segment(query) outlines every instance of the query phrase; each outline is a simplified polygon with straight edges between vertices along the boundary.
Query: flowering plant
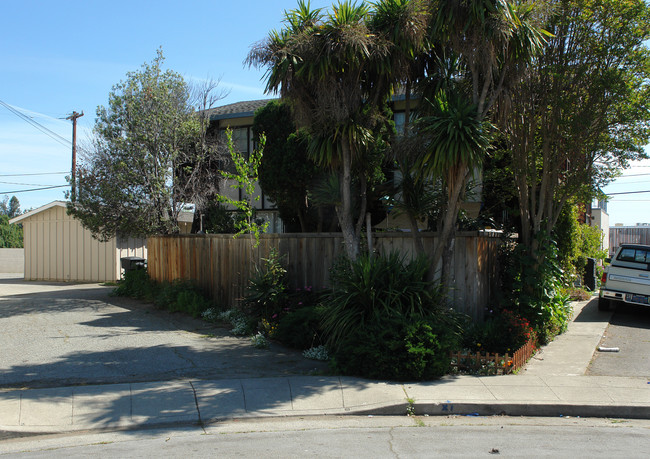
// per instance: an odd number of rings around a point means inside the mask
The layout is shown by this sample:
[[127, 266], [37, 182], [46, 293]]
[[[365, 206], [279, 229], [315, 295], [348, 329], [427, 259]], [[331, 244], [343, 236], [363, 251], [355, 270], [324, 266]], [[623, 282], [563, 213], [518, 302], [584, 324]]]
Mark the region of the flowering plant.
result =
[[266, 320], [268, 319], [262, 319], [260, 325], [261, 333], [272, 339], [275, 335], [277, 332], [278, 326], [277, 322]]
[[259, 332], [255, 335], [251, 336], [251, 342], [255, 348], [262, 349], [270, 348], [269, 347], [269, 343], [267, 339], [262, 333]]
[[507, 329], [508, 334], [510, 335], [511, 347], [513, 352], [522, 346], [532, 338], [535, 338], [535, 333], [533, 327], [527, 319], [514, 312], [503, 309], [500, 314], [500, 318]]
[[503, 354], [508, 353], [512, 354], [532, 338], [535, 342], [536, 336], [533, 328], [528, 320], [515, 312], [504, 309], [488, 318], [484, 322], [471, 324], [466, 330], [464, 336], [463, 345], [465, 348], [474, 352], [489, 352]]
[[323, 361], [327, 361], [329, 358], [328, 352], [326, 347], [322, 345], [318, 345], [320, 346], [312, 347], [303, 351], [303, 356], [308, 359]]

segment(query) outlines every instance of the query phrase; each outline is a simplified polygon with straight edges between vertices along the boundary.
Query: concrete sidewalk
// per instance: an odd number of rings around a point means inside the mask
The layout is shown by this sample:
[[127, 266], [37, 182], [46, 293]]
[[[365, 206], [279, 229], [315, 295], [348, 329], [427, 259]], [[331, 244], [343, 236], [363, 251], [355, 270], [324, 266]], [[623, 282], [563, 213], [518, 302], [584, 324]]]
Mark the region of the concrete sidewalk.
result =
[[568, 331], [546, 347], [517, 375], [480, 377], [474, 376], [457, 376], [429, 382], [400, 384], [339, 377], [294, 376], [290, 377], [219, 380], [190, 380], [6, 391], [0, 393], [0, 431], [57, 432], [93, 429], [125, 429], [146, 426], [203, 423], [243, 417], [352, 414], [363, 415], [377, 414], [404, 415], [411, 406], [414, 414], [443, 415], [484, 415], [614, 417], [650, 419], [650, 382], [644, 378], [583, 376], [608, 322], [610, 314], [584, 308], [587, 302], [575, 304], [576, 316]]

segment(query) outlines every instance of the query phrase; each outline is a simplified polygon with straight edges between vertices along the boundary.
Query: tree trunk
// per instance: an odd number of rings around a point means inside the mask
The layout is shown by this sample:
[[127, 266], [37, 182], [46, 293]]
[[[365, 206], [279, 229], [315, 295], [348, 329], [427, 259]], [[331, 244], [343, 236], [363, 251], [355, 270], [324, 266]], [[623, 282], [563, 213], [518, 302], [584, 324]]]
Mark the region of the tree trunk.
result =
[[407, 212], [408, 217], [411, 231], [415, 246], [416, 255], [420, 256], [425, 255], [425, 253], [421, 235], [418, 226], [417, 219], [411, 212]]
[[403, 133], [405, 137], [408, 135], [410, 120], [411, 90], [411, 83], [410, 79], [406, 81], [405, 90], [405, 113], [404, 111], [405, 117]]
[[367, 240], [368, 250], [369, 254], [373, 255], [374, 249], [372, 235], [371, 217], [371, 213], [367, 211], [366, 216], [366, 230]]
[[448, 195], [448, 204], [443, 216], [439, 230], [439, 235], [434, 252], [433, 265], [437, 267], [441, 261], [442, 262], [440, 278], [442, 285], [449, 286], [449, 282], [451, 271], [451, 264], [453, 253], [453, 242], [455, 235], [456, 224], [460, 205], [460, 197], [467, 181], [469, 174], [469, 170], [467, 166], [461, 166], [449, 174], [447, 179]]
[[352, 211], [352, 192], [351, 153], [349, 144], [345, 135], [341, 140], [342, 154], [341, 200], [341, 204], [337, 206], [337, 213], [344, 241], [346, 253], [350, 261], [356, 261], [359, 255], [360, 240], [358, 234], [355, 230], [355, 226]]

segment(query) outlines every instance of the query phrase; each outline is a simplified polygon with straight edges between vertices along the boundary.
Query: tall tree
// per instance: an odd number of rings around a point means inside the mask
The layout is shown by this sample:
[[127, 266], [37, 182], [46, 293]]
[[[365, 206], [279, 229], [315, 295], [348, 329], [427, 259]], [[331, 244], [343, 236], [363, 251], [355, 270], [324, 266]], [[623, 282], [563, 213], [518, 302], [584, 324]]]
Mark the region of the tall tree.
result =
[[442, 260], [441, 273], [444, 284], [450, 271], [453, 239], [462, 197], [473, 171], [481, 165], [490, 143], [489, 123], [483, 121], [477, 116], [476, 107], [468, 100], [464, 94], [448, 90], [439, 93], [435, 100], [427, 101], [427, 114], [418, 119], [417, 127], [425, 149], [416, 162], [421, 182], [432, 176], [441, 178], [446, 191], [446, 205], [437, 224], [439, 237], [434, 250], [433, 259], [436, 266]]
[[193, 98], [191, 89], [179, 74], [161, 68], [164, 60], [161, 50], [150, 64], [144, 64], [140, 71], [127, 73], [127, 80], [114, 86], [110, 94], [108, 107], [98, 106], [92, 149], [83, 156], [79, 169], [79, 191], [76, 201], [69, 204], [68, 211], [79, 219], [97, 238], [105, 240], [114, 237], [116, 233], [143, 236], [178, 232], [178, 217], [186, 204], [200, 205], [202, 201], [214, 195], [219, 181], [219, 154], [216, 143], [207, 137], [208, 120], [193, 109], [195, 103], [207, 110], [207, 104], [216, 101], [208, 95], [215, 89], [210, 85]]
[[429, 22], [431, 18], [429, 0], [382, 0], [374, 4], [374, 9], [370, 22], [371, 29], [385, 39], [390, 47], [389, 54], [381, 69], [384, 78], [388, 77], [395, 86], [394, 91], [404, 93], [405, 105], [404, 136], [408, 133], [411, 116], [411, 98], [413, 86], [426, 72], [426, 53], [433, 44], [428, 38]]
[[359, 256], [361, 229], [366, 217], [368, 181], [371, 175], [365, 161], [375, 142], [375, 131], [383, 120], [381, 109], [389, 96], [397, 76], [389, 67], [391, 43], [381, 31], [372, 29], [372, 10], [364, 3], [343, 2], [333, 6], [329, 13], [311, 9], [309, 4], [299, 0], [297, 9], [285, 13], [285, 26], [280, 32], [272, 31], [267, 39], [254, 48], [247, 58], [247, 63], [267, 68], [267, 91], [276, 92], [289, 101], [295, 114], [297, 126], [306, 128], [311, 136], [310, 151], [317, 163], [332, 169], [339, 176], [340, 200], [336, 207], [348, 257], [353, 260]]
[[443, 282], [446, 282], [450, 270], [454, 236], [461, 199], [468, 182], [480, 166], [488, 144], [489, 120], [498, 103], [521, 76], [521, 71], [541, 49], [544, 43], [544, 31], [537, 24], [537, 11], [528, 4], [517, 4], [502, 0], [432, 0], [431, 42], [438, 45], [430, 48], [428, 57], [428, 72], [421, 83], [422, 97], [429, 102], [423, 106], [426, 115], [420, 122], [421, 131], [429, 137], [428, 150], [417, 163], [417, 170], [424, 175], [436, 175], [444, 178], [448, 199], [446, 208], [438, 225], [439, 237], [434, 253], [434, 263], [441, 262]]
[[0, 201], [0, 214], [4, 214], [10, 219], [15, 217], [21, 214], [20, 204], [18, 199], [16, 196], [12, 196], [10, 200], [6, 194], [2, 201]]
[[9, 218], [5, 213], [0, 213], [0, 248], [23, 248], [23, 229], [22, 224], [9, 224]]
[[16, 196], [12, 196], [12, 197], [9, 202], [8, 210], [7, 214], [9, 218], [13, 218], [19, 215], [20, 215], [21, 211], [19, 201]]
[[300, 232], [308, 232], [312, 226], [309, 222], [308, 189], [314, 182], [318, 169], [307, 153], [308, 140], [305, 135], [296, 134], [296, 129], [289, 106], [281, 101], [271, 101], [265, 106], [257, 110], [254, 117], [253, 132], [255, 139], [264, 134], [266, 138], [264, 153], [259, 170], [259, 178], [260, 186], [268, 198], [274, 202], [285, 225], [295, 229], [297, 221]]
[[540, 233], [550, 235], [565, 204], [576, 198], [588, 203], [599, 194], [599, 190], [632, 160], [646, 157], [642, 147], [650, 141], [650, 55], [645, 44], [650, 36], [650, 7], [642, 0], [563, 0], [555, 3], [556, 9], [546, 27], [553, 35], [544, 51], [526, 71], [523, 83], [515, 87], [509, 101], [513, 112], [502, 120], [505, 136], [512, 153], [512, 166], [517, 188], [522, 225], [521, 236], [531, 255], [535, 255]]

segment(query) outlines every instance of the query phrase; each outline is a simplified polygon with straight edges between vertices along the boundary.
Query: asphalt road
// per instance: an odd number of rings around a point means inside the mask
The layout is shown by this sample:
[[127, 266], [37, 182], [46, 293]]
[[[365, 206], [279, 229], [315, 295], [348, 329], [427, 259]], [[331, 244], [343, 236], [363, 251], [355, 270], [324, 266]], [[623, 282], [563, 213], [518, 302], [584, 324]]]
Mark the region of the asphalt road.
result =
[[78, 284], [26, 282], [20, 278], [0, 278], [0, 387], [55, 387], [68, 385], [170, 380], [185, 378], [199, 378], [219, 379], [306, 374], [323, 369], [323, 363], [305, 359], [300, 352], [273, 344], [267, 351], [254, 348], [247, 337], [232, 337], [227, 330], [180, 314], [171, 314], [135, 300], [110, 296], [113, 288], [94, 284]]
[[507, 457], [646, 457], [650, 446], [649, 426], [647, 421], [634, 421], [602, 419], [561, 418], [457, 417], [337, 417], [226, 421], [202, 428], [193, 428], [39, 437], [0, 442], [0, 455], [25, 458], [150, 457], [224, 457], [297, 458], [313, 457], [352, 458]]
[[618, 304], [599, 346], [607, 348], [619, 348], [619, 352], [602, 352], [596, 351], [587, 371], [590, 375], [613, 376], [622, 376], [650, 378], [650, 307], [623, 305]]

